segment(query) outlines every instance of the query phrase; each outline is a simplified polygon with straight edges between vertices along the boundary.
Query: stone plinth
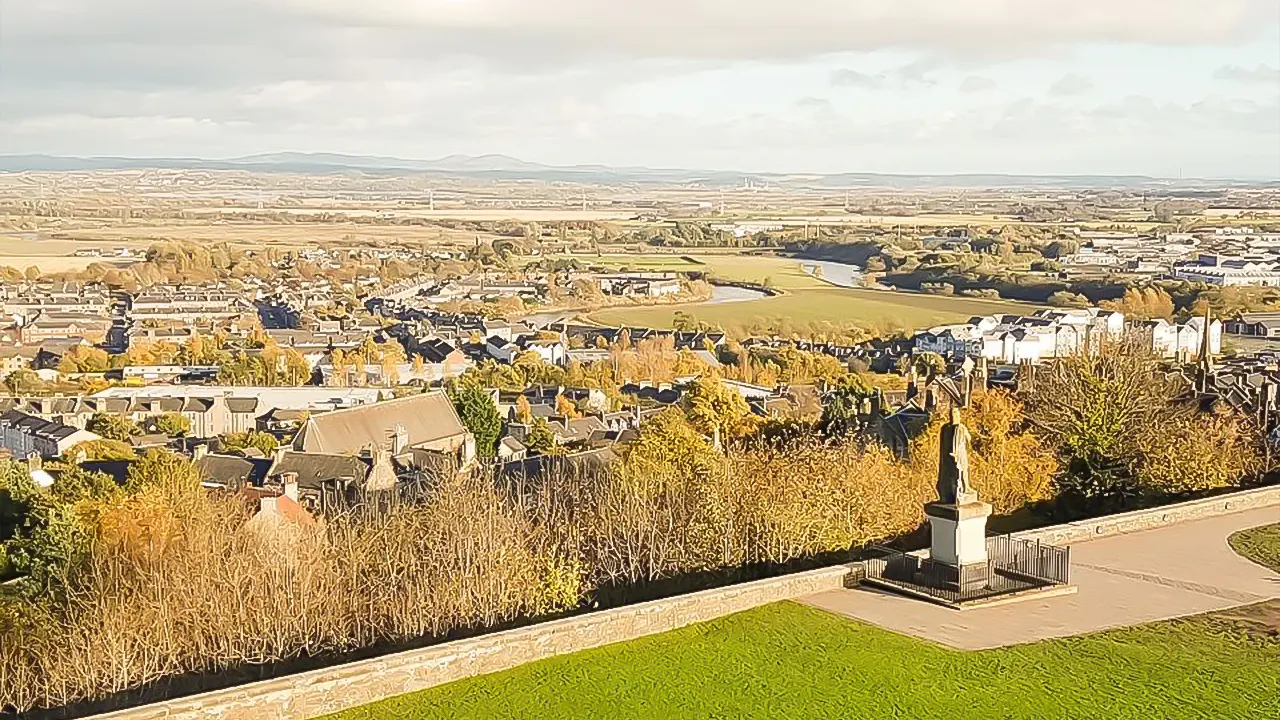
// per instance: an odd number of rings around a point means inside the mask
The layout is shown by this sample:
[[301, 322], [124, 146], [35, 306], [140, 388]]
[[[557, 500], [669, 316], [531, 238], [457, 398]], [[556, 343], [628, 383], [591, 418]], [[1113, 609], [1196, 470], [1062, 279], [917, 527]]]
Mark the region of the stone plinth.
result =
[[930, 526], [930, 558], [935, 562], [961, 569], [975, 565], [985, 565], [987, 561], [985, 524], [992, 511], [992, 505], [978, 501], [976, 493], [965, 493], [958, 498], [956, 503], [929, 503], [924, 507]]

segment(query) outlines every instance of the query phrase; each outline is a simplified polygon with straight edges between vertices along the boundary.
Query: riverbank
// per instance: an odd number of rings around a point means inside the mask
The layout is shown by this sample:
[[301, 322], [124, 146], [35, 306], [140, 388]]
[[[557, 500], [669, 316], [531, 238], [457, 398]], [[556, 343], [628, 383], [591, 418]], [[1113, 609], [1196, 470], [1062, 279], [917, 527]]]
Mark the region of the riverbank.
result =
[[[908, 332], [950, 322], [959, 322], [975, 315], [1028, 312], [1034, 307], [1009, 301], [934, 295], [891, 290], [861, 288], [852, 282], [856, 266], [842, 263], [852, 286], [843, 286], [826, 278], [827, 269], [820, 278], [804, 270], [803, 263], [828, 262], [773, 255], [699, 255], [708, 275], [718, 283], [765, 289], [773, 294], [748, 301], [713, 303], [706, 302], [656, 307], [600, 310], [588, 314], [589, 319], [600, 324], [666, 328], [673, 327], [677, 311], [725, 330], [732, 338], [759, 335], [806, 336], [815, 334], [846, 335], [854, 328], [881, 334]], [[830, 274], [843, 277], [833, 264]]]

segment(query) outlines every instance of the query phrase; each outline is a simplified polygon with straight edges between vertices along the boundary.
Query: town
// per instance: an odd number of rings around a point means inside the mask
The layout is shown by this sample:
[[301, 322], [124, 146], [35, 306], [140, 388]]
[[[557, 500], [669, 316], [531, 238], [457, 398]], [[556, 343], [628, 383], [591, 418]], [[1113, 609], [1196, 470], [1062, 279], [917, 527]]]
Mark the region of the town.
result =
[[1249, 720], [1280, 717], [1280, 6], [1273, 0], [1066, 2], [501, 2], [211, 2], [33, 0], [0, 11], [0, 720], [397, 720], [401, 718], [877, 720]]

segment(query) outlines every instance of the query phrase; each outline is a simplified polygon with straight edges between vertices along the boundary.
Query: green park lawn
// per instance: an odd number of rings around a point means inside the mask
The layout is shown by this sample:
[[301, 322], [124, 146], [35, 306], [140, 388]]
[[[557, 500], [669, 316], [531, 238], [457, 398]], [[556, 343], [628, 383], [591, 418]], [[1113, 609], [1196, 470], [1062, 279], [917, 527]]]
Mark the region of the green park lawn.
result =
[[778, 603], [675, 631], [538, 662], [396, 698], [331, 716], [331, 720], [387, 720], [403, 718], [520, 718], [660, 720], [670, 718], [841, 718], [874, 720], [959, 719], [1157, 719], [1192, 718], [1219, 720], [1280, 717], [1280, 639], [1247, 633], [1211, 615], [993, 650], [962, 653], [793, 603]]

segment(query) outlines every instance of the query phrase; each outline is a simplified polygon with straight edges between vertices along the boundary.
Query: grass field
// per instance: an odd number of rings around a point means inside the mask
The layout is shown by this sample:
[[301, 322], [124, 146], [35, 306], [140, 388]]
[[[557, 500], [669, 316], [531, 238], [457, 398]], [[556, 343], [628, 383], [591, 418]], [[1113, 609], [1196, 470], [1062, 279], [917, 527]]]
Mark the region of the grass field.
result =
[[784, 295], [743, 302], [615, 309], [590, 314], [590, 319], [603, 324], [651, 327], [671, 327], [676, 311], [692, 314], [697, 320], [718, 326], [733, 334], [759, 332], [766, 328], [784, 328], [827, 323], [843, 328], [853, 325], [890, 330], [899, 329], [914, 330], [948, 322], [962, 321], [972, 316], [1006, 312], [1027, 312], [1031, 306], [1005, 301], [844, 288], [836, 287], [804, 272], [799, 260], [772, 256], [724, 255], [698, 255], [706, 270], [723, 279], [770, 284], [784, 291]]
[[1229, 543], [1233, 550], [1242, 556], [1280, 573], [1280, 523], [1248, 529], [1235, 533], [1229, 539]]
[[1246, 633], [1210, 616], [974, 653], [954, 651], [795, 604], [780, 603], [672, 632], [525, 665], [502, 673], [465, 680], [335, 715], [331, 720], [387, 720], [403, 718], [613, 718], [632, 720], [679, 718], [839, 718], [875, 720], [931, 718], [1029, 720], [1254, 719], [1280, 717], [1280, 639]]
[[664, 255], [650, 254], [645, 255], [619, 254], [605, 254], [603, 255], [586, 255], [556, 256], [551, 259], [562, 257], [577, 259], [585, 265], [600, 266], [610, 269], [633, 268], [652, 271], [695, 272], [707, 270], [705, 265], [696, 259], [692, 260], [677, 254]]

